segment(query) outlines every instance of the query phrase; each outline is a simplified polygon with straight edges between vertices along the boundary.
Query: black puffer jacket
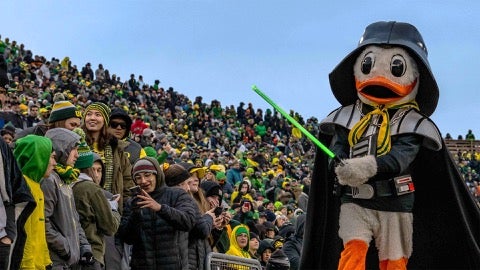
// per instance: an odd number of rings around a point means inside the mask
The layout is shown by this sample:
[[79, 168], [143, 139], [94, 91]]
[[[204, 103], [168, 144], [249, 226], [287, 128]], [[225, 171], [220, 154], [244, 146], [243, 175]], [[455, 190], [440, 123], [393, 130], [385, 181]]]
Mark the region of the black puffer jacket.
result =
[[211, 216], [207, 214], [200, 215], [200, 212], [198, 212], [198, 218], [194, 228], [190, 231], [189, 236], [189, 269], [194, 270], [203, 270], [205, 265], [205, 259], [208, 254], [211, 250], [210, 245], [208, 241], [208, 237], [210, 236], [213, 225], [213, 220]]
[[179, 188], [171, 187], [166, 187], [163, 173], [159, 168], [158, 163], [154, 158], [144, 157], [156, 165], [158, 173], [157, 178], [156, 190], [148, 194], [161, 205], [160, 211], [155, 212], [148, 208], [137, 208], [135, 198], [131, 199], [127, 202], [121, 224], [118, 232], [120, 237], [124, 242], [133, 246], [131, 260], [131, 269], [188, 269], [188, 233], [193, 227], [195, 223], [196, 211], [197, 206], [192, 197], [183, 190]]
[[302, 251], [303, 240], [304, 232], [304, 228], [306, 215], [304, 214], [297, 217], [296, 224], [295, 233], [288, 238], [287, 239], [282, 248], [283, 251], [288, 258], [290, 262], [290, 269], [295, 270], [299, 269], [300, 258]]

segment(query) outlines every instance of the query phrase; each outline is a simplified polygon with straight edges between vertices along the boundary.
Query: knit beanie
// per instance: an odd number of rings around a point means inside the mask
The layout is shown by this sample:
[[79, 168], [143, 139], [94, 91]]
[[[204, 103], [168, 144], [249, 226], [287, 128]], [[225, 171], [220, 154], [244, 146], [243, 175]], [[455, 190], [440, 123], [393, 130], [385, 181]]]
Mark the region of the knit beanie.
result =
[[124, 120], [126, 124], [126, 128], [125, 137], [127, 137], [130, 133], [132, 122], [132, 120], [126, 111], [122, 109], [117, 107], [112, 110], [110, 114], [110, 120], [116, 119], [115, 118]]
[[216, 173], [216, 179], [219, 181], [225, 180], [226, 178], [226, 174], [223, 172], [220, 171]]
[[133, 178], [137, 175], [136, 174], [143, 172], [147, 172], [155, 174], [157, 174], [157, 171], [155, 165], [150, 161], [146, 159], [138, 159], [133, 166], [132, 171], [132, 176]]
[[88, 168], [92, 167], [93, 163], [93, 153], [88, 145], [84, 142], [83, 142], [79, 145], [78, 150], [78, 157], [75, 164], [75, 168], [82, 169]]
[[235, 236], [237, 236], [243, 233], [247, 234], [249, 237], [249, 232], [246, 226], [239, 226], [235, 233]]
[[260, 237], [254, 232], [250, 232], [250, 240], [256, 238], [260, 243]]
[[62, 100], [63, 101], [59, 101], [55, 102], [53, 106], [50, 114], [49, 121], [51, 123], [72, 118], [82, 118], [82, 114], [72, 103], [68, 101]]
[[104, 119], [105, 123], [105, 125], [108, 125], [109, 123], [109, 118], [111, 110], [110, 109], [106, 104], [99, 102], [95, 102], [93, 103], [92, 103], [86, 108], [84, 113], [85, 115], [91, 110], [95, 110], [99, 111], [102, 115]]
[[201, 188], [205, 191], [205, 195], [206, 197], [213, 196], [218, 196], [220, 200], [222, 199], [222, 195], [223, 195], [222, 189], [219, 184], [213, 181], [204, 181], [200, 184], [200, 188]]
[[189, 172], [183, 167], [181, 165], [177, 164], [172, 164], [166, 168], [164, 167], [165, 180], [167, 185], [171, 187], [179, 184], [183, 182], [189, 178], [190, 176]]

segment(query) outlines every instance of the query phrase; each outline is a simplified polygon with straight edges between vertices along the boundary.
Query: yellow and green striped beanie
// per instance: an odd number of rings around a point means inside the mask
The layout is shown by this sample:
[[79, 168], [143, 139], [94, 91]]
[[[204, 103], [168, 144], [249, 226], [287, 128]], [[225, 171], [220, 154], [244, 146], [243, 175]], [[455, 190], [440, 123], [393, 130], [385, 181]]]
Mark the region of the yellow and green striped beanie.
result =
[[63, 120], [65, 120], [71, 118], [82, 118], [82, 114], [72, 103], [68, 101], [62, 100], [63, 101], [59, 101], [55, 102], [52, 108], [49, 120], [50, 123], [57, 122]]
[[102, 115], [105, 121], [105, 125], [108, 125], [110, 120], [109, 118], [111, 111], [109, 107], [105, 104], [100, 102], [95, 102], [91, 104], [85, 109], [84, 115], [85, 113], [85, 115], [91, 110], [95, 110], [99, 111]]

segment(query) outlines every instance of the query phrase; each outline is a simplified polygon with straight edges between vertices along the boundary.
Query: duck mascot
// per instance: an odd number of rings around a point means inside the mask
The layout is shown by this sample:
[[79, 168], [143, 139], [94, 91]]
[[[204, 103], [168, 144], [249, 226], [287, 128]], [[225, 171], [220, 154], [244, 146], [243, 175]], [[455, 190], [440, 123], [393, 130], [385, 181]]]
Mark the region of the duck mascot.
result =
[[459, 173], [443, 141], [439, 130], [429, 117], [435, 110], [439, 95], [439, 90], [427, 59], [427, 49], [421, 35], [413, 25], [405, 22], [374, 22], [366, 28], [357, 48], [342, 60], [329, 76], [332, 92], [341, 105], [320, 123], [319, 140], [329, 145], [337, 160], [330, 159], [322, 152], [317, 153], [310, 192], [301, 265], [302, 269], [480, 269], [480, 211]]

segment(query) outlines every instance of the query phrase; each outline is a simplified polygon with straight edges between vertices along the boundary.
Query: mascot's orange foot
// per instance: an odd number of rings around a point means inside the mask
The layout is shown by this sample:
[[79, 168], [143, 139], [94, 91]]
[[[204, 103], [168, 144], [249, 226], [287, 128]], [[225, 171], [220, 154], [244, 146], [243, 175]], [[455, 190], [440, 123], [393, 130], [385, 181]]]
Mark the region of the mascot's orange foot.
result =
[[344, 249], [341, 254], [341, 256], [338, 267], [339, 270], [365, 270], [365, 265], [366, 256], [368, 249], [368, 244], [363, 241], [359, 240], [351, 240], [345, 244]]
[[401, 258], [397, 260], [384, 260], [379, 263], [379, 266], [380, 270], [403, 270], [407, 269], [406, 267], [408, 260], [407, 258]]

